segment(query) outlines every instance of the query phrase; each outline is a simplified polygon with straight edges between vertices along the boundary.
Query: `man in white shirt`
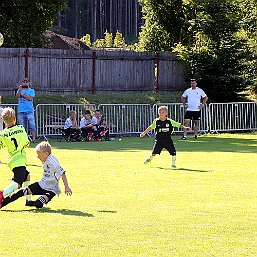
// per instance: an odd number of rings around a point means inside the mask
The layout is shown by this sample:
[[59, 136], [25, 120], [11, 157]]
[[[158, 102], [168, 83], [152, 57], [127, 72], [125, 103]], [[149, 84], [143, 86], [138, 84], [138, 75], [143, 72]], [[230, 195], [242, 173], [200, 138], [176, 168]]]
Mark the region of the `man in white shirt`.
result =
[[[194, 138], [197, 139], [197, 138], [201, 116], [201, 112], [200, 111], [208, 100], [208, 98], [206, 94], [201, 88], [197, 87], [197, 80], [195, 79], [191, 79], [190, 83], [192, 87], [188, 89], [182, 94], [181, 98], [184, 108], [186, 108], [185, 119], [184, 123], [186, 127], [188, 127], [190, 123], [191, 120], [193, 120]], [[184, 130], [184, 133], [182, 139], [185, 140], [187, 139], [187, 130]]]

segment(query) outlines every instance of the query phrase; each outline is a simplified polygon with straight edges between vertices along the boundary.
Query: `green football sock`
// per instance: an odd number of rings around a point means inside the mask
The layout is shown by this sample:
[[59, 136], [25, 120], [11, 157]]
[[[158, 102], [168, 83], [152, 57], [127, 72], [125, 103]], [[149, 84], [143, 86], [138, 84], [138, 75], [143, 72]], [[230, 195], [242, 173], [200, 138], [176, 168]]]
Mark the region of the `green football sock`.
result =
[[[30, 181], [25, 181], [22, 186], [23, 186], [23, 189], [28, 187], [30, 185]], [[32, 196], [31, 195], [27, 195], [26, 193], [25, 197], [27, 201], [31, 201], [32, 200]]]
[[19, 188], [19, 186], [17, 182], [13, 182], [7, 186], [4, 190], [3, 192], [3, 196], [5, 197], [12, 193], [17, 189]]
[[172, 156], [172, 166], [176, 166], [176, 156]]

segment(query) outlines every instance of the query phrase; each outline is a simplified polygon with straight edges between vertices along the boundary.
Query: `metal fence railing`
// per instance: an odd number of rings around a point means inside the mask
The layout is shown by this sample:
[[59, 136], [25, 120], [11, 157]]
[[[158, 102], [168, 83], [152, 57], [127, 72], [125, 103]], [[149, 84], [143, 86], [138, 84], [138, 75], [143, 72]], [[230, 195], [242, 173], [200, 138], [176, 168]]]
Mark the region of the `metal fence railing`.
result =
[[210, 132], [241, 131], [253, 131], [257, 130], [257, 102], [236, 102], [234, 103], [211, 103], [209, 106], [209, 114]]
[[110, 130], [110, 134], [138, 134], [145, 130], [151, 123], [152, 121], [151, 109], [151, 105], [149, 104], [106, 104], [104, 105], [99, 105], [98, 109], [103, 113], [106, 118], [106, 122]]
[[[162, 105], [164, 105], [168, 107], [168, 117], [174, 120], [183, 124], [184, 122], [185, 109], [181, 103], [158, 103], [153, 106], [153, 118], [158, 117], [158, 107]], [[205, 105], [203, 109], [201, 110], [201, 114], [200, 131], [205, 133], [209, 131], [209, 122], [208, 107]], [[180, 132], [184, 131], [181, 129], [176, 129], [176, 131]]]
[[[66, 119], [69, 115], [70, 110], [77, 111], [78, 123], [83, 116], [84, 110], [89, 109], [93, 111], [98, 108], [106, 118], [106, 123], [110, 130], [110, 134], [125, 135], [129, 135], [138, 134], [145, 130], [152, 122], [154, 118], [158, 117], [158, 107], [161, 105], [166, 105], [169, 111], [168, 116], [176, 121], [183, 123], [185, 111], [181, 103], [166, 103], [153, 105], [147, 104], [102, 104], [98, 106], [94, 104], [40, 104], [36, 106], [35, 116], [37, 127], [37, 135], [40, 137], [56, 136], [61, 135], [60, 128], [63, 128]], [[212, 103], [204, 107], [201, 111], [201, 116], [200, 131], [204, 133], [209, 132], [213, 133], [216, 132], [243, 131], [257, 131], [257, 102], [238, 102], [236, 103]], [[2, 108], [10, 106], [17, 112], [17, 104], [2, 104]], [[183, 130], [179, 129], [176, 131], [180, 132]]]

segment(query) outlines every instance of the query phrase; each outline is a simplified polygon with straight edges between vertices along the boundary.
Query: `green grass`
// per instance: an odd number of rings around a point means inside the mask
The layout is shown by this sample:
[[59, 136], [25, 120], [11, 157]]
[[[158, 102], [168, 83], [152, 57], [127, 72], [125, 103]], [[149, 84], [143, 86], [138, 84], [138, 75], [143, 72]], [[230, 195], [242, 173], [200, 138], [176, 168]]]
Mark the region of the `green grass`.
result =
[[[89, 103], [100, 104], [138, 104], [143, 103], [150, 104], [154, 104], [158, 102], [168, 103], [173, 102], [180, 102], [180, 99], [182, 92], [175, 91], [173, 92], [161, 92], [157, 94], [150, 92], [123, 92], [119, 93], [103, 92], [98, 92], [95, 94], [87, 93], [84, 95], [75, 96], [77, 95], [62, 95], [58, 94], [54, 95], [39, 94], [38, 95], [36, 91], [36, 96], [34, 99], [34, 104], [64, 104], [68, 103], [79, 104]], [[17, 98], [13, 95], [2, 96], [2, 102], [6, 104], [17, 103]]]
[[[74, 195], [70, 197], [61, 194], [40, 211], [24, 206], [24, 199], [20, 199], [0, 210], [1, 224], [1, 241], [0, 256], [99, 256], [154, 256], [158, 257], [177, 256], [185, 257], [228, 256], [238, 257], [249, 256], [257, 256], [257, 193], [256, 165], [257, 155], [257, 134], [224, 134], [203, 136], [196, 140], [181, 141], [179, 137], [174, 137], [177, 150], [177, 170], [170, 170], [170, 155], [165, 151], [148, 165], [143, 164], [144, 159], [150, 154], [154, 139], [124, 138], [120, 141], [88, 143], [84, 142], [71, 143], [51, 141], [54, 155], [58, 157], [65, 170]], [[33, 181], [41, 179], [42, 171], [40, 162], [35, 156], [34, 151], [31, 147], [28, 151], [28, 167]], [[0, 188], [6, 187], [11, 173], [6, 165], [1, 163]], [[7, 155], [3, 149], [1, 159], [5, 163]]]

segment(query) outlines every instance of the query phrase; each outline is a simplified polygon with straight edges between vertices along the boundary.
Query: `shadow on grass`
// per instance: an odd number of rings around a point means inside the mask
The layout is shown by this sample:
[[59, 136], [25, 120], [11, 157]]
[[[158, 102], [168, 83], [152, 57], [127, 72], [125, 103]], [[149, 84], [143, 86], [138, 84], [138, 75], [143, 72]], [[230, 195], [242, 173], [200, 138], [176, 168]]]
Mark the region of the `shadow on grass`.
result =
[[[222, 137], [222, 135], [213, 135], [211, 136], [201, 136], [196, 140], [189, 137], [189, 139], [185, 141], [180, 139], [180, 136], [173, 136], [173, 140], [176, 148], [178, 152], [227, 152], [250, 153], [257, 153], [257, 134], [255, 138], [242, 136], [242, 138], [236, 137], [232, 137], [233, 135], [227, 138]], [[106, 152], [104, 151], [120, 152], [124, 151], [129, 152], [139, 152], [143, 150], [147, 150], [151, 151], [154, 143], [154, 138], [146, 138], [142, 139], [138, 138], [123, 138], [122, 142], [117, 140], [108, 142], [71, 142], [73, 143], [65, 142], [58, 142], [55, 140], [51, 140], [50, 142], [54, 148], [60, 149], [79, 150], [99, 151]]]
[[24, 212], [41, 213], [50, 213], [66, 215], [71, 216], [88, 217], [93, 217], [95, 216], [89, 213], [85, 213], [81, 211], [72, 210], [66, 209], [52, 209], [45, 207], [41, 209], [37, 209], [19, 210], [2, 210], [0, 211], [9, 212]]
[[[177, 171], [187, 171], [196, 172], [200, 172], [207, 173], [205, 172], [210, 172], [212, 171], [202, 170], [191, 169], [185, 168], [178, 168], [174, 169], [165, 167], [155, 167], [162, 170]], [[153, 168], [152, 166], [151, 168]]]
[[103, 213], [117, 213], [117, 211], [103, 210], [99, 210], [96, 212]]

